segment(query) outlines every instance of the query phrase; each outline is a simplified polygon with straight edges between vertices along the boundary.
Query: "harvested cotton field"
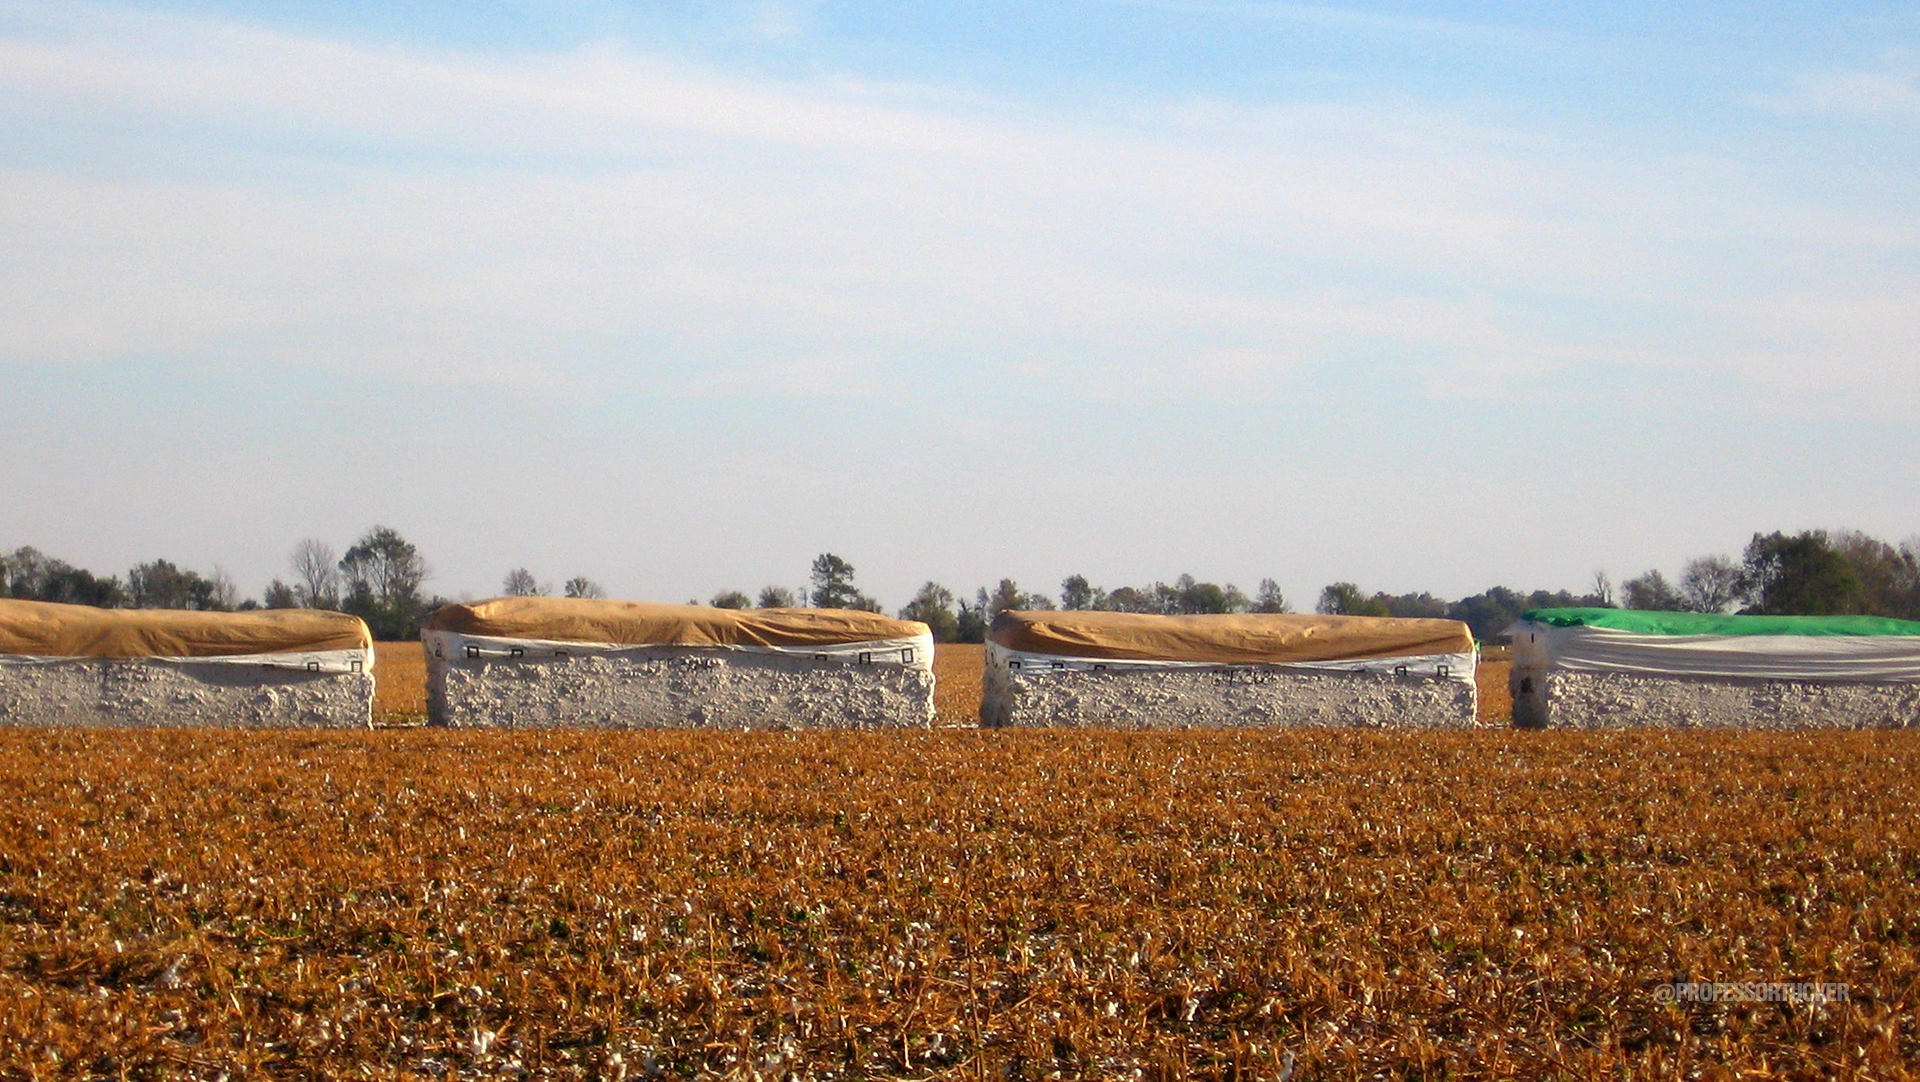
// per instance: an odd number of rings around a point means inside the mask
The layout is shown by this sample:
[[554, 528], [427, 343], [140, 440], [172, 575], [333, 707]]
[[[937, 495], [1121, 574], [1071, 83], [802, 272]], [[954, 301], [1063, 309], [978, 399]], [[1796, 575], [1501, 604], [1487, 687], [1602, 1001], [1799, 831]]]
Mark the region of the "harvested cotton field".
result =
[[849, 610], [778, 609], [742, 610], [575, 599], [505, 598], [444, 607], [422, 631], [427, 663], [429, 717], [433, 724], [461, 728], [702, 728], [707, 729], [929, 727], [934, 716], [931, 634], [924, 624]]
[[1476, 646], [1465, 625], [1455, 621], [1333, 616], [1261, 615], [1175, 616], [1075, 611], [1001, 613], [987, 639], [981, 717], [986, 726], [1111, 726], [1123, 728], [1272, 727], [1445, 728], [1476, 724]]
[[399, 725], [422, 724], [426, 721], [425, 660], [422, 645], [419, 641], [404, 642], [376, 642], [375, 647], [376, 696], [374, 703], [374, 720], [376, 725]]
[[[898, 731], [873, 733], [481, 732], [417, 729], [360, 733], [62, 732], [0, 735], [0, 1077], [997, 1078], [1370, 1078], [1915, 1077], [1920, 1057], [1920, 743], [1915, 733]], [[1675, 983], [1843, 985], [1846, 997], [1806, 1003], [1674, 1001]]]
[[1920, 624], [1872, 617], [1759, 617], [1589, 609], [1547, 609], [1528, 612], [1513, 630], [1515, 660], [1510, 675], [1516, 725], [1523, 727], [1588, 728], [1648, 727], [1762, 729], [1920, 727]]
[[301, 609], [235, 613], [108, 609], [0, 599], [0, 726], [163, 728], [367, 728], [371, 723], [374, 687], [372, 643], [366, 625], [355, 616]]
[[935, 648], [934, 670], [936, 681], [935, 696], [936, 724], [945, 727], [977, 727], [979, 723], [984, 661], [984, 646], [976, 643], [938, 643]]

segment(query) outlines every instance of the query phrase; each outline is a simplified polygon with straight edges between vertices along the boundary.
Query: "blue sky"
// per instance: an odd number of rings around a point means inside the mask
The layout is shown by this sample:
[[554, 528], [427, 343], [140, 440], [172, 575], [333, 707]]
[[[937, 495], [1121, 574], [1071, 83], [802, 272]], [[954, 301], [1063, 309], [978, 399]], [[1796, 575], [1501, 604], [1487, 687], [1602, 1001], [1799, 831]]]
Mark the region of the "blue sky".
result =
[[1134, 0], [1040, 4], [46, 4], [0, 1], [0, 450], [0, 546], [31, 545], [105, 572], [156, 556], [227, 572], [256, 593], [303, 536], [344, 545], [378, 521], [418, 542], [446, 595], [487, 595], [514, 565], [554, 581], [583, 572], [625, 597], [673, 600], [802, 579], [814, 553], [837, 551], [890, 607], [928, 577], [965, 592], [1006, 575], [1047, 591], [1075, 571], [1109, 586], [1191, 574], [1247, 587], [1272, 575], [1302, 607], [1330, 580], [1456, 596], [1493, 585], [1568, 587], [1739, 548], [1753, 530], [1852, 526], [1897, 540], [1920, 532], [1920, 13], [1889, 5], [1315, 5]]

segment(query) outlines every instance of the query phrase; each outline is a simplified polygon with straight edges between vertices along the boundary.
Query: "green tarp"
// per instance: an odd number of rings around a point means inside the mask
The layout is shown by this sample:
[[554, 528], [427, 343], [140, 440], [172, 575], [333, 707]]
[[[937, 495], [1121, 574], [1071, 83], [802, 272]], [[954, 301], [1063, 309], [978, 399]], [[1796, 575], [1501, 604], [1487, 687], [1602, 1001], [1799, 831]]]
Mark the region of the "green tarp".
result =
[[1557, 627], [1593, 627], [1647, 635], [1790, 636], [1920, 636], [1920, 622], [1868, 616], [1752, 616], [1644, 611], [1602, 608], [1552, 608], [1527, 611], [1521, 619]]

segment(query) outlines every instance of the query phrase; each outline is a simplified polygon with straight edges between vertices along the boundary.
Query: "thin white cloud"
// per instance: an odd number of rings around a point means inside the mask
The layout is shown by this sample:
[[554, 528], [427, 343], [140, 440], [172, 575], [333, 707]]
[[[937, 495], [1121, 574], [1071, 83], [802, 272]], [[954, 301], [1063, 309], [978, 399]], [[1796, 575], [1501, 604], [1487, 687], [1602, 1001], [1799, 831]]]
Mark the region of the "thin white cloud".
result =
[[1785, 93], [1759, 97], [1757, 101], [1768, 108], [1793, 114], [1829, 114], [1881, 118], [1920, 118], [1920, 71], [1910, 70], [1872, 71], [1855, 70], [1822, 72], [1800, 76]]
[[804, 37], [811, 27], [814, 10], [818, 7], [818, 2], [794, 2], [790, 0], [770, 0], [755, 4], [749, 10], [746, 24], [751, 33], [760, 38], [778, 42], [790, 42]]
[[1090, 0], [1095, 4], [1174, 14], [1244, 21], [1284, 23], [1365, 34], [1413, 37], [1482, 46], [1493, 44], [1515, 47], [1538, 47], [1548, 41], [1565, 42], [1565, 37], [1464, 20], [1393, 14], [1350, 7], [1251, 0], [1242, 3], [1225, 0]]
[[[1791, 326], [1748, 318], [1785, 298], [1913, 288], [1914, 209], [1820, 205], [1718, 157], [1661, 158], [1424, 107], [1182, 101], [1089, 117], [838, 77], [798, 82], [751, 78], [607, 44], [565, 52], [503, 55], [368, 45], [242, 24], [79, 5], [13, 9], [15, 31], [0, 36], [0, 123], [71, 129], [56, 159], [0, 169], [0, 287], [19, 315], [0, 330], [0, 361], [57, 363], [160, 354], [259, 368], [313, 366], [419, 379], [584, 386], [636, 378], [687, 395], [880, 393], [945, 364], [1009, 376], [1044, 372], [1058, 390], [1098, 377], [1105, 394], [1253, 393], [1276, 372], [1383, 356], [1446, 387], [1468, 374], [1489, 386], [1592, 363], [1724, 374], [1784, 387], [1795, 377], [1781, 358], [1813, 349], [1830, 386], [1874, 389], [1879, 410], [1920, 410], [1912, 355], [1886, 352], [1898, 330], [1861, 334], [1858, 310], [1811, 303]], [[135, 133], [133, 158], [92, 149], [100, 126]], [[1865, 250], [1886, 269], [1879, 281], [1858, 266]]]

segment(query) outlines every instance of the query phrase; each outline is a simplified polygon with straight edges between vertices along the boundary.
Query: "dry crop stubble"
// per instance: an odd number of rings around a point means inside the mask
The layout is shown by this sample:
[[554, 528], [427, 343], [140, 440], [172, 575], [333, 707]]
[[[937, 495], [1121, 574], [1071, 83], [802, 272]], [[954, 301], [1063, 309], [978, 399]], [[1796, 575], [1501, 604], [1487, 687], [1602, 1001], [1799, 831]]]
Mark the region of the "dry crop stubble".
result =
[[424, 724], [427, 710], [425, 660], [423, 644], [417, 641], [407, 642], [380, 642], [375, 644], [375, 695], [374, 712], [376, 725]]
[[980, 644], [942, 644], [936, 646], [934, 664], [936, 726], [978, 726], [984, 671], [984, 646]]
[[[1280, 1077], [1447, 1076], [1474, 1078], [1913, 1075], [1920, 905], [1920, 783], [1914, 734], [1215, 733], [468, 733], [413, 730], [339, 734], [0, 733], [0, 1072], [8, 1077], [451, 1074], [514, 1077]], [[1822, 1006], [1660, 1004], [1654, 989], [1681, 979], [1845, 983], [1852, 999]]]

